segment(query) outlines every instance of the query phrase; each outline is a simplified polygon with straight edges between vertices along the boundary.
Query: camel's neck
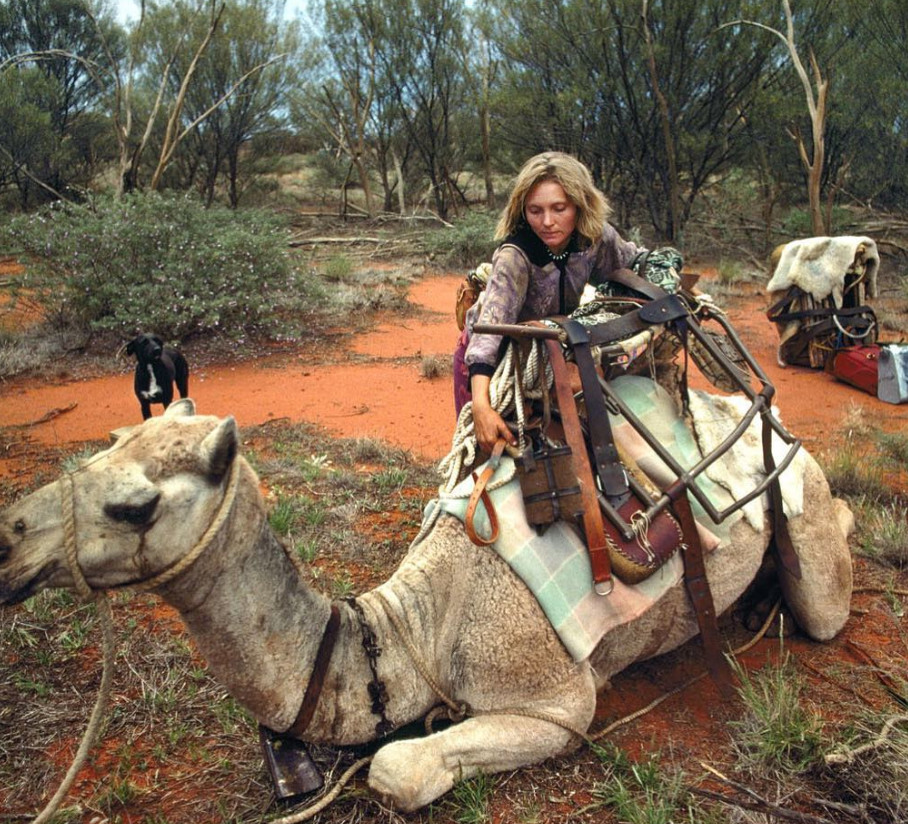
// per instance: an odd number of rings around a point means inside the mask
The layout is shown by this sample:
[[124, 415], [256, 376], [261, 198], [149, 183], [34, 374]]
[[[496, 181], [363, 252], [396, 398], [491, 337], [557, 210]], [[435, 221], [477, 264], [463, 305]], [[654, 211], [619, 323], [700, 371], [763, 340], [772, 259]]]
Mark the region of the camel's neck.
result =
[[[180, 613], [214, 676], [260, 722], [278, 731], [287, 729], [295, 719], [307, 687], [330, 611], [330, 599], [310, 588], [270, 530], [254, 474], [244, 463], [241, 469], [245, 474], [231, 515], [212, 544], [184, 574], [158, 591]], [[373, 677], [364, 649], [360, 614], [342, 603], [340, 628], [321, 698], [307, 738], [340, 743], [357, 743], [373, 739], [378, 718], [371, 712], [367, 688]], [[377, 667], [390, 695], [388, 715], [395, 726], [421, 716], [436, 702], [400, 642], [384, 611], [384, 600], [368, 593], [361, 598], [362, 615], [383, 649]], [[410, 592], [403, 582], [392, 580], [383, 586], [401, 611], [401, 600], [393, 593], [402, 584], [407, 590], [406, 609], [418, 617], [431, 608], [430, 597]], [[424, 650], [431, 650], [435, 641], [423, 626], [419, 640]]]
[[265, 509], [250, 469], [244, 464], [239, 470], [245, 473], [232, 512], [211, 545], [180, 578], [160, 589], [160, 593], [181, 615], [213, 674], [237, 700], [265, 724], [281, 730], [293, 721], [305, 691], [321, 636], [330, 611], [328, 599], [308, 587], [268, 527]]

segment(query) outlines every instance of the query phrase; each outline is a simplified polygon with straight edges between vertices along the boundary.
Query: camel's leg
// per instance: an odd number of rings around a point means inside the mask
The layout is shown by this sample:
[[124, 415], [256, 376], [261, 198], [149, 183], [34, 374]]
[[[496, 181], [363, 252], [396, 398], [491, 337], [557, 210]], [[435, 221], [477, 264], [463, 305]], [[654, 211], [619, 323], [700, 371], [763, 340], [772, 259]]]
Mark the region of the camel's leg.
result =
[[[451, 789], [455, 783], [479, 774], [511, 770], [539, 762], [566, 750], [570, 746], [579, 742], [578, 737], [556, 723], [518, 715], [496, 714], [475, 717], [424, 738], [392, 742], [381, 748], [375, 755], [370, 768], [368, 785], [388, 803], [399, 810], [409, 812], [425, 806]], [[584, 720], [567, 717], [561, 708], [548, 711], [570, 725], [586, 730], [592, 716], [591, 710]]]
[[846, 535], [842, 530], [848, 528], [848, 512], [832, 499], [825, 477], [814, 459], [809, 456], [804, 475], [804, 514], [789, 520], [789, 531], [800, 561], [802, 576], [799, 581], [781, 567], [779, 575], [785, 599], [800, 627], [813, 639], [823, 641], [831, 639], [842, 629], [849, 615], [852, 586], [852, 561]]

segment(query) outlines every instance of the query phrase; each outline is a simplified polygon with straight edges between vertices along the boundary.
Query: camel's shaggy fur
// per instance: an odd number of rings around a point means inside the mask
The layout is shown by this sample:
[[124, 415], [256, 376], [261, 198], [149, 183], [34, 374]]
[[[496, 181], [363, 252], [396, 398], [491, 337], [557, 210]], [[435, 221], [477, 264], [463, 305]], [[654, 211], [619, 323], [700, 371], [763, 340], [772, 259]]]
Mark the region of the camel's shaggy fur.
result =
[[[413, 547], [388, 582], [357, 599], [383, 650], [377, 666], [388, 691], [387, 716], [397, 727], [424, 716], [440, 700], [417, 669], [389, 614], [393, 614], [442, 691], [471, 708], [469, 719], [423, 738], [391, 741], [376, 751], [368, 782], [389, 803], [402, 810], [415, 810], [447, 792], [459, 778], [537, 763], [578, 743], [570, 728], [586, 730], [593, 717], [598, 686], [631, 663], [673, 649], [695, 635], [698, 627], [682, 585], [675, 588], [640, 618], [607, 634], [589, 661], [574, 664], [527, 589], [493, 551], [470, 544], [459, 521], [443, 515], [426, 538]], [[113, 588], [143, 582], [172, 567], [193, 548], [217, 516], [232, 472], [240, 473], [236, 499], [208, 548], [185, 571], [154, 589], [178, 609], [216, 677], [262, 723], [279, 731], [290, 727], [303, 697], [330, 606], [327, 598], [309, 589], [269, 529], [255, 474], [237, 453], [238, 433], [234, 420], [195, 415], [192, 401], [181, 400], [72, 473], [78, 564], [91, 588]], [[846, 621], [851, 589], [851, 560], [824, 477], [812, 460], [804, 482], [808, 516], [794, 517], [790, 528], [801, 558], [803, 580], [784, 580], [786, 596], [802, 627], [815, 638], [831, 638]], [[58, 480], [0, 512], [0, 603], [15, 603], [47, 587], [72, 587], [75, 577], [65, 558], [61, 498], [69, 487]], [[349, 745], [374, 738], [376, 721], [366, 689], [371, 677], [356, 614], [347, 604], [340, 604], [342, 629], [307, 739]], [[750, 583], [760, 566], [768, 539], [741, 519], [733, 526], [732, 541], [708, 557], [708, 571], [718, 612], [727, 609]]]

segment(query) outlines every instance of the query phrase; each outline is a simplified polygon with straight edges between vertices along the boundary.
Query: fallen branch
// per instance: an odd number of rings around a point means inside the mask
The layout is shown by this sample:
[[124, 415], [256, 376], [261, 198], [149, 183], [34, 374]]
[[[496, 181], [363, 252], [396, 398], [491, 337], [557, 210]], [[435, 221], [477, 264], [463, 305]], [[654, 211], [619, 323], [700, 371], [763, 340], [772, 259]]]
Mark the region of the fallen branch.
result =
[[716, 792], [696, 787], [690, 787], [692, 792], [718, 801], [745, 809], [755, 810], [780, 819], [798, 822], [802, 824], [836, 824], [825, 818], [784, 808], [763, 798], [753, 790], [729, 778], [710, 765], [700, 761], [701, 766], [718, 779], [732, 788], [749, 797], [752, 801], [744, 801]]
[[23, 429], [42, 424], [71, 411], [76, 408], [77, 403], [73, 402], [67, 406], [50, 410], [39, 419], [29, 422], [11, 425], [6, 428], [11, 429]]
[[765, 813], [767, 817], [771, 817], [808, 824], [836, 824], [829, 819], [815, 816], [783, 808], [762, 799], [754, 801], [746, 801], [733, 798], [720, 793], [697, 787], [690, 787], [691, 792], [701, 796], [743, 809]]
[[289, 246], [297, 246], [310, 244], [349, 243], [384, 243], [386, 239], [374, 237], [366, 237], [360, 236], [358, 237], [317, 237], [294, 240], [289, 241]]
[[908, 722], [908, 715], [904, 714], [888, 718], [876, 738], [872, 741], [853, 749], [844, 747], [827, 755], [824, 760], [827, 765], [851, 763], [856, 756], [883, 746], [888, 740], [890, 734], [896, 725], [903, 722]]

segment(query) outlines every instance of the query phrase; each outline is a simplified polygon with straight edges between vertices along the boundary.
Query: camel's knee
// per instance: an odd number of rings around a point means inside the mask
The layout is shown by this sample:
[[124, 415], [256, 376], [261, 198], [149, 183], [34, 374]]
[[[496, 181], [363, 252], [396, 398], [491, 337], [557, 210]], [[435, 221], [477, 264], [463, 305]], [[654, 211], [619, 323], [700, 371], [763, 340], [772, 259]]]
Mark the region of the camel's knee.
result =
[[789, 521], [789, 531], [800, 560], [801, 578], [796, 578], [784, 570], [780, 570], [780, 580], [786, 601], [802, 629], [815, 640], [823, 641], [831, 639], [841, 630], [848, 618], [853, 581], [852, 561], [846, 537], [851, 518], [846, 506], [831, 497], [825, 477], [817, 464], [811, 460], [807, 466], [804, 483], [804, 513]]
[[380, 748], [373, 758], [368, 777], [369, 786], [392, 808], [405, 812], [412, 812], [430, 803], [453, 787], [455, 777], [446, 767], [441, 753], [426, 745], [429, 739], [392, 742]]

